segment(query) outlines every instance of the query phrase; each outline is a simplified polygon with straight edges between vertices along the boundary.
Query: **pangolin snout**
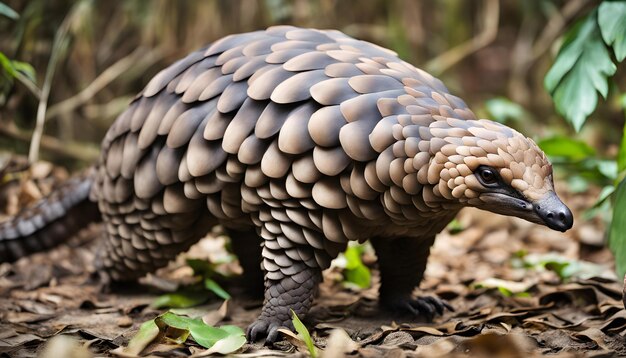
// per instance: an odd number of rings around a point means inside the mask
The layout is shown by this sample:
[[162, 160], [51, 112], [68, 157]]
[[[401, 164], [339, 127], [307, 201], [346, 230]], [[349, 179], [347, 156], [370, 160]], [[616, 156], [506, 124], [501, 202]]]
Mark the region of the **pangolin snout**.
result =
[[551, 192], [533, 205], [535, 211], [540, 218], [544, 221], [545, 225], [554, 230], [565, 232], [573, 226], [573, 216], [571, 211], [558, 197], [554, 192]]

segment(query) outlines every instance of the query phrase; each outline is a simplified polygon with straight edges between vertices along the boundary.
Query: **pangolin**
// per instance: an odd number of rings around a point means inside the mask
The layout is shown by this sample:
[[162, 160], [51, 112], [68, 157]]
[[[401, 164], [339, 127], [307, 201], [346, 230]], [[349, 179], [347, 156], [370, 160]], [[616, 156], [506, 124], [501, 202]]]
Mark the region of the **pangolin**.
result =
[[103, 140], [100, 160], [89, 172], [64, 184], [57, 193], [0, 226], [0, 260], [12, 261], [28, 253], [53, 246], [100, 214], [105, 228], [97, 254], [97, 267], [114, 280], [133, 280], [166, 264], [218, 224], [227, 230], [244, 269], [244, 280], [264, 294], [264, 306], [258, 319], [247, 328], [250, 341], [267, 334], [268, 343], [277, 339], [279, 326], [291, 326], [290, 308], [302, 318], [311, 306], [323, 271], [351, 240], [370, 240], [376, 251], [381, 274], [380, 301], [383, 306], [428, 317], [441, 312], [446, 305], [433, 297], [412, 297], [412, 293], [421, 281], [434, 236], [447, 226], [461, 208], [469, 206], [518, 217], [564, 232], [574, 224], [571, 212], [555, 194], [551, 164], [533, 140], [500, 123], [477, 118], [461, 99], [449, 93], [441, 81], [397, 57], [396, 53], [368, 42], [356, 40], [338, 31], [279, 26], [260, 31], [228, 36], [192, 53], [157, 74], [112, 125]]

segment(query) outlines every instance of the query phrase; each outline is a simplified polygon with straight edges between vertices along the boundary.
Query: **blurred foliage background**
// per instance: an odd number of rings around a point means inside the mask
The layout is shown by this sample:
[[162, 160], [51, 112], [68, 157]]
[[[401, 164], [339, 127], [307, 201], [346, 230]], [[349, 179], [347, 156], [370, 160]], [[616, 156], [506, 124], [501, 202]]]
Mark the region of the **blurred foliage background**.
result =
[[[599, 1], [583, 0], [443, 0], [439, 1], [393, 0], [208, 0], [203, 1], [143, 0], [117, 2], [97, 0], [2, 0], [0, 9], [0, 150], [11, 153], [28, 154], [32, 136], [41, 138], [41, 151], [31, 145], [31, 160], [40, 152], [43, 158], [74, 168], [88, 165], [97, 157], [99, 142], [114, 119], [158, 71], [191, 51], [228, 34], [256, 30], [279, 24], [338, 29], [350, 35], [395, 50], [401, 58], [440, 77], [453, 93], [462, 97], [479, 116], [503, 122], [535, 139], [557, 165], [557, 176], [568, 183], [570, 193], [597, 189], [599, 201], [591, 204], [587, 217], [600, 216], [608, 223], [611, 219], [611, 196], [614, 204], [622, 166], [618, 166], [626, 103], [626, 70], [620, 65], [619, 42], [625, 43], [626, 21], [623, 1], [609, 2], [619, 8], [604, 12], [615, 27], [613, 37], [600, 37]], [[583, 55], [598, 52], [602, 47], [606, 53], [604, 58]], [[574, 93], [565, 91], [567, 83], [571, 89], [585, 89]], [[552, 76], [545, 78], [553, 65]], [[626, 150], [622, 161], [626, 166]]]

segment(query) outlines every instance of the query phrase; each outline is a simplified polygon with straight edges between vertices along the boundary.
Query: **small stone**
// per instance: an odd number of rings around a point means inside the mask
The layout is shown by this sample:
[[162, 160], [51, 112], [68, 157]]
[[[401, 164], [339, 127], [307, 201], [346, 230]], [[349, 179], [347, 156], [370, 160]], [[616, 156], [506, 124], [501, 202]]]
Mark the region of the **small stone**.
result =
[[130, 317], [126, 316], [123, 316], [117, 319], [117, 325], [120, 327], [128, 327], [132, 326], [133, 322], [133, 321]]

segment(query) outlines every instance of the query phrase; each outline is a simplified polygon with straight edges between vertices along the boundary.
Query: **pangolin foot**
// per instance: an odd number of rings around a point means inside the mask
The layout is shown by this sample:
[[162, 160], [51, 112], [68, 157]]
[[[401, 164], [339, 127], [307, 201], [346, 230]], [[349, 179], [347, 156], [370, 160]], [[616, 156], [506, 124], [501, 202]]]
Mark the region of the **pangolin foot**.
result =
[[247, 328], [246, 337], [249, 342], [255, 342], [259, 338], [266, 336], [265, 345], [270, 345], [278, 341], [279, 335], [278, 328], [285, 328], [293, 330], [293, 326], [291, 321], [282, 321], [274, 317], [265, 317], [261, 316]]
[[431, 321], [437, 315], [443, 315], [444, 310], [454, 311], [453, 307], [451, 306], [445, 301], [437, 297], [427, 296], [419, 297], [415, 298], [410, 296], [404, 296], [400, 297], [396, 297], [384, 300], [381, 301], [383, 306], [397, 314], [401, 314], [404, 315], [409, 314], [415, 317], [421, 316], [426, 318], [427, 321]]

